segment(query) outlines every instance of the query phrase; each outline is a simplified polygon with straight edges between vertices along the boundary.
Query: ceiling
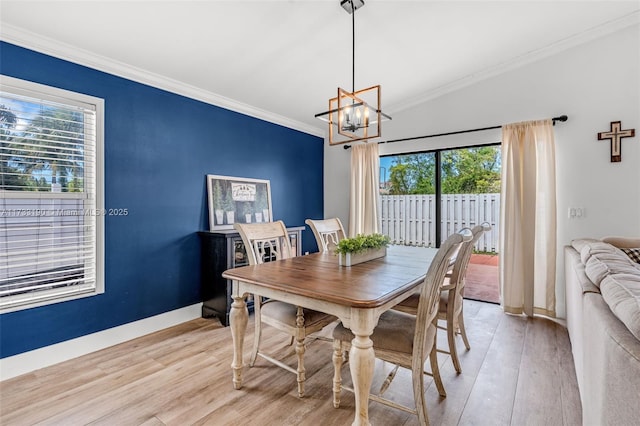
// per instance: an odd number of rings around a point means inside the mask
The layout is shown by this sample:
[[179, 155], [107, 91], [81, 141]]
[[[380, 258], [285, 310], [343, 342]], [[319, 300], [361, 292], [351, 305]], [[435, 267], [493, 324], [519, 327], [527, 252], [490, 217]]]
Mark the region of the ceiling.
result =
[[[31, 1], [1, 0], [0, 5], [0, 35], [3, 40], [255, 116], [317, 135], [324, 134], [323, 124], [313, 114], [327, 110], [329, 97], [335, 97], [338, 86], [351, 90], [351, 16], [340, 7], [339, 0], [127, 1]], [[356, 38], [355, 89], [382, 84], [383, 111], [393, 114], [420, 102], [549, 55], [640, 21], [640, 1], [422, 1], [366, 0], [366, 5], [355, 14]]]

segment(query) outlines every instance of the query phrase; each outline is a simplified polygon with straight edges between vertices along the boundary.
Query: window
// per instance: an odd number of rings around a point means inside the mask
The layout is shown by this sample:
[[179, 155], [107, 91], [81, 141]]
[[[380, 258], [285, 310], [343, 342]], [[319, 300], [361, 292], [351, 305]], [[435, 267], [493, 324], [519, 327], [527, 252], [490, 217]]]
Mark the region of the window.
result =
[[0, 76], [0, 312], [6, 312], [103, 293], [103, 240], [102, 139], [104, 100], [4, 76]]
[[[463, 227], [474, 226], [487, 221], [497, 230], [499, 223], [501, 154], [499, 145], [487, 145], [384, 156], [380, 158], [381, 232], [389, 236], [394, 243], [409, 245], [436, 247], [450, 235]], [[493, 231], [489, 234], [491, 241], [486, 236], [481, 250], [494, 252], [497, 248], [497, 231]]]

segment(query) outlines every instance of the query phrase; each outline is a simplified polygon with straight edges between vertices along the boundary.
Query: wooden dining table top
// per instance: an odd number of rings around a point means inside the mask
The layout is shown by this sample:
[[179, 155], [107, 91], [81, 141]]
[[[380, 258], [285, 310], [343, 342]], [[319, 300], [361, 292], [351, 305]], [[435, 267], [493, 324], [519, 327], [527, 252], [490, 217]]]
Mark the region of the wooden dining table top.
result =
[[381, 306], [422, 283], [429, 265], [437, 250], [433, 248], [398, 246], [389, 246], [386, 256], [351, 266], [339, 266], [336, 255], [329, 253], [317, 253], [251, 266], [245, 266], [227, 270], [222, 274], [225, 278], [259, 285], [270, 289], [355, 308], [375, 308]]

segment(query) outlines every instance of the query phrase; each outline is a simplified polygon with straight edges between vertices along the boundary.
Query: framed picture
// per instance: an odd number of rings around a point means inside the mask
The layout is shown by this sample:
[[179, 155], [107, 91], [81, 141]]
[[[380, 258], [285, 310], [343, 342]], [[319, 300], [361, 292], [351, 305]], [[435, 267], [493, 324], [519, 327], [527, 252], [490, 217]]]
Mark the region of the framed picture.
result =
[[265, 180], [215, 175], [207, 175], [207, 184], [210, 231], [232, 229], [235, 222], [242, 223], [273, 222], [270, 186], [270, 180]]

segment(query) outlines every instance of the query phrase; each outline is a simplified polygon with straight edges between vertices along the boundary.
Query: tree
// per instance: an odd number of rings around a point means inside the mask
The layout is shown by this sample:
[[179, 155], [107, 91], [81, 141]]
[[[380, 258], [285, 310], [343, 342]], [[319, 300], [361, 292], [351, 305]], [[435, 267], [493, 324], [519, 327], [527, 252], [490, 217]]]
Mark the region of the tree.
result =
[[430, 154], [411, 154], [396, 157], [393, 164], [390, 168], [390, 181], [389, 194], [393, 195], [412, 194], [431, 194], [435, 193], [435, 169], [434, 156]]
[[[27, 127], [19, 137], [14, 138], [12, 154], [12, 159], [24, 174], [30, 174], [35, 178], [41, 171], [51, 171], [51, 183], [59, 183], [63, 186], [65, 191], [82, 191], [83, 162], [84, 140], [83, 142], [84, 126], [81, 113], [58, 108], [49, 108], [42, 111], [32, 119]], [[68, 182], [70, 177], [73, 184], [69, 189]]]
[[442, 192], [447, 194], [466, 193], [495, 193], [500, 192], [500, 151], [499, 147], [490, 146], [484, 147], [452, 150], [443, 152], [442, 157]]
[[0, 107], [0, 141], [2, 142], [0, 146], [0, 153], [4, 154], [0, 158], [0, 188], [5, 189], [14, 189], [24, 187], [27, 183], [25, 179], [21, 174], [19, 169], [11, 165], [11, 146], [13, 139], [13, 131], [17, 123], [17, 116], [6, 106], [3, 103]]
[[[500, 147], [494, 146], [449, 150], [441, 152], [441, 186], [443, 194], [470, 193], [495, 193], [500, 192], [500, 177], [501, 159]], [[435, 194], [435, 155], [431, 153], [422, 153], [396, 156], [390, 168], [389, 194], [395, 195], [412, 194]]]
[[0, 127], [2, 130], [2, 135], [5, 135], [6, 130], [14, 128], [17, 122], [17, 118], [15, 114], [7, 107], [3, 103], [0, 106]]

